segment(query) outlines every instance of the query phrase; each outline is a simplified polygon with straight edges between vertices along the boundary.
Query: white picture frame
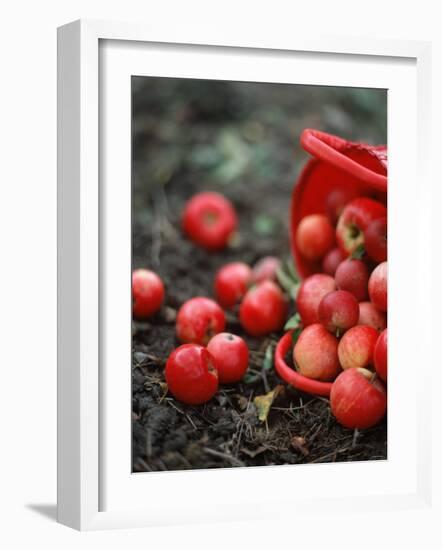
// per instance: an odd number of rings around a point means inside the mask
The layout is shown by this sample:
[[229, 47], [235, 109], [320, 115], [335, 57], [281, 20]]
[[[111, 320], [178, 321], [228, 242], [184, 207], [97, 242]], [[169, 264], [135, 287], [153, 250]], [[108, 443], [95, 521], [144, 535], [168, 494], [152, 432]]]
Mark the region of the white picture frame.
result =
[[[266, 43], [265, 38], [213, 37], [179, 34], [167, 36], [140, 25], [113, 22], [77, 21], [58, 29], [58, 477], [58, 521], [80, 530], [255, 518], [305, 513], [338, 505], [342, 513], [356, 505], [365, 510], [428, 506], [431, 499], [430, 434], [427, 421], [431, 405], [424, 390], [431, 385], [429, 368], [424, 369], [419, 379], [396, 376], [394, 364], [404, 364], [404, 372], [412, 373], [411, 364], [425, 349], [429, 335], [411, 350], [392, 345], [413, 336], [401, 315], [401, 291], [420, 280], [419, 292], [408, 300], [408, 314], [431, 309], [431, 238], [427, 215], [432, 201], [427, 162], [431, 105], [428, 95], [431, 44], [424, 42], [372, 40], [344, 36], [309, 38], [298, 35]], [[108, 317], [126, 320], [131, 289], [115, 294], [130, 269], [130, 226], [128, 160], [130, 156], [126, 114], [117, 112], [111, 123], [122, 141], [107, 140], [106, 159], [102, 159], [107, 106], [127, 96], [127, 75], [140, 73], [140, 64], [149, 63], [153, 75], [221, 77], [253, 79], [253, 63], [244, 64], [247, 58], [264, 64], [262, 80], [279, 81], [288, 61], [298, 64], [302, 83], [326, 84], [359, 85], [389, 88], [389, 180], [401, 182], [401, 193], [394, 184], [388, 189], [392, 207], [389, 234], [391, 261], [389, 285], [390, 314], [389, 335], [392, 364], [389, 392], [389, 461], [377, 463], [258, 468], [132, 475], [128, 462], [130, 421], [127, 406], [130, 369], [120, 378], [114, 369], [104, 369], [109, 345], [120, 346], [112, 350], [124, 361], [131, 326], [107, 323], [109, 307], [123, 314]], [[400, 237], [416, 248], [419, 262], [396, 280], [403, 259], [399, 251]], [[405, 213], [418, 204], [418, 231], [413, 233], [406, 226]], [[409, 460], [399, 455], [404, 442], [400, 431], [406, 421], [411, 428], [407, 443], [412, 449]], [[175, 493], [176, 497], [156, 501], [155, 508], [142, 501], [146, 489], [158, 495]], [[229, 490], [240, 476], [247, 489], [233, 503], [229, 502]], [[120, 219], [119, 234], [113, 233], [113, 254], [106, 245], [117, 211]], [[296, 484], [298, 494], [284, 497], [275, 489], [285, 483]], [[104, 175], [117, 174], [127, 185], [105, 187]], [[210, 505], [208, 487], [216, 487], [217, 500]], [[397, 124], [406, 109], [411, 109], [410, 115], [398, 129]], [[113, 91], [103, 102], [102, 85]], [[407, 400], [408, 405], [401, 415], [395, 414]], [[417, 173], [420, 185], [412, 192]], [[112, 335], [121, 333], [121, 346]], [[164, 47], [171, 66], [164, 63]], [[112, 265], [114, 275], [106, 279]], [[110, 173], [107, 159], [114, 163]], [[376, 62], [379, 72], [369, 67]], [[319, 75], [315, 63], [324, 69]], [[401, 208], [393, 208], [400, 198]], [[114, 435], [109, 437], [109, 421]], [[111, 304], [109, 296], [118, 296]]]

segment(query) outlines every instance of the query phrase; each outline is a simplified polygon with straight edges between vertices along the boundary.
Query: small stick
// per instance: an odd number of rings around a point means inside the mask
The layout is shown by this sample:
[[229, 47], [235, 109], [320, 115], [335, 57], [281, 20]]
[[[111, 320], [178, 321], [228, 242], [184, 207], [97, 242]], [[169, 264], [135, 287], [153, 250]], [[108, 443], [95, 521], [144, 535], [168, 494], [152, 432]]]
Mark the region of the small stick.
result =
[[215, 457], [220, 458], [227, 460], [236, 466], [243, 467], [245, 466], [245, 463], [231, 455], [217, 451], [213, 449], [208, 448], [204, 448], [204, 451], [208, 454]]

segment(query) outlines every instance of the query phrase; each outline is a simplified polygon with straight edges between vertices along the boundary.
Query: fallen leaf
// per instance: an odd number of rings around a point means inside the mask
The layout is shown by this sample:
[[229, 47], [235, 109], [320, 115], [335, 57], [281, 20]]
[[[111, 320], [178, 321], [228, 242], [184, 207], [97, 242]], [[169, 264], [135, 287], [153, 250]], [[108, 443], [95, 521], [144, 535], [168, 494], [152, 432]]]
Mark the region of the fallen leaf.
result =
[[278, 385], [272, 390], [264, 395], [258, 396], [254, 398], [254, 403], [256, 407], [258, 414], [258, 419], [262, 422], [266, 421], [270, 410], [273, 403], [277, 396], [284, 392], [284, 385]]

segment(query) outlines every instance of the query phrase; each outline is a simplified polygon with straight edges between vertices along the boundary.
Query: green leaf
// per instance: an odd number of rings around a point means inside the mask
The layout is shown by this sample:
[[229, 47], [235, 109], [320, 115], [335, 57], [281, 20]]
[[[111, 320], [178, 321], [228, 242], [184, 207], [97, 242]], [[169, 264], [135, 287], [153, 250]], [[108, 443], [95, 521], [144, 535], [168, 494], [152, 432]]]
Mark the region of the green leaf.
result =
[[293, 345], [295, 345], [303, 329], [302, 327], [295, 328], [292, 334], [292, 339]]
[[365, 248], [363, 244], [360, 244], [353, 252], [350, 257], [350, 259], [361, 259], [365, 254]]
[[275, 232], [276, 226], [276, 221], [273, 217], [263, 214], [259, 215], [254, 219], [253, 226], [255, 233], [259, 234], [264, 236], [271, 235]]
[[300, 281], [299, 275], [296, 271], [295, 266], [292, 260], [288, 259], [286, 262], [288, 272], [294, 282], [294, 283], [298, 284]]
[[273, 364], [273, 347], [270, 343], [266, 349], [263, 364], [263, 369], [265, 370], [269, 370], [272, 368]]
[[289, 318], [284, 327], [284, 330], [288, 330], [298, 328], [301, 323], [301, 319], [299, 313], [297, 313], [290, 318]]

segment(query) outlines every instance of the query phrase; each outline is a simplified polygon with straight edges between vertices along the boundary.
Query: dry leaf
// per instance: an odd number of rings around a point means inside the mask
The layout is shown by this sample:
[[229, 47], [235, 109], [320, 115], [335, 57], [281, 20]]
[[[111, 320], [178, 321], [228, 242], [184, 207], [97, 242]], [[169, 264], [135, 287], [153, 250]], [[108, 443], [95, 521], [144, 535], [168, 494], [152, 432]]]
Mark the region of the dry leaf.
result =
[[257, 409], [258, 415], [258, 419], [262, 422], [266, 422], [271, 407], [276, 397], [281, 394], [284, 390], [284, 385], [277, 385], [273, 390], [264, 395], [255, 397], [254, 399], [254, 403]]

